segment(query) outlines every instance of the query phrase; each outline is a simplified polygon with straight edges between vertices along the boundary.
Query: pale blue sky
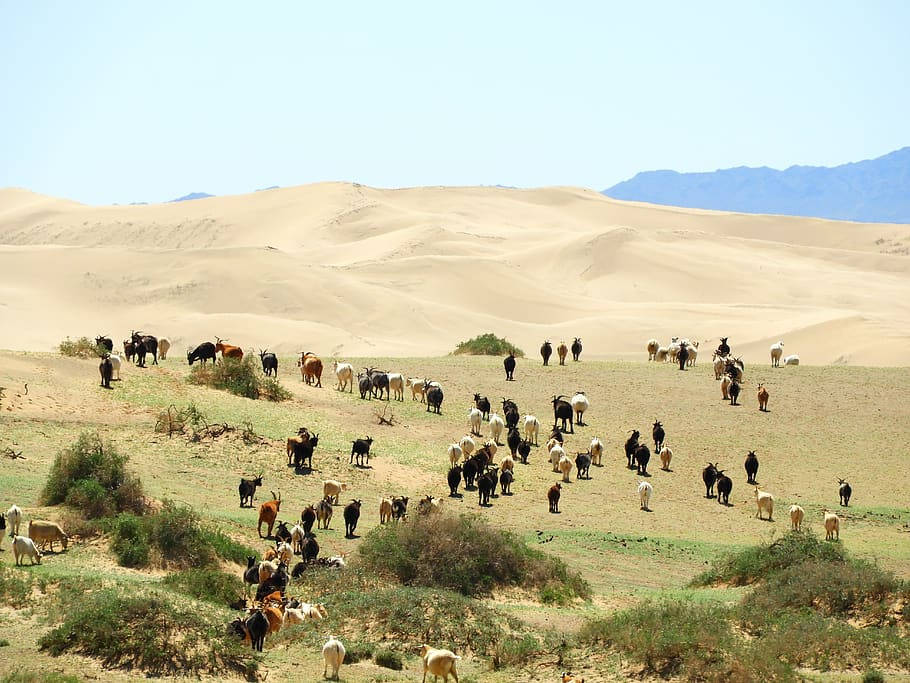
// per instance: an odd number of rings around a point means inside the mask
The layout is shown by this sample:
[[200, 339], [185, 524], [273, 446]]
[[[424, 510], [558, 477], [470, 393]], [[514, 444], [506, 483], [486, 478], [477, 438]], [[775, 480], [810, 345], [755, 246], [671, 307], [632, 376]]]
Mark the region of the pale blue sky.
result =
[[877, 156], [910, 143], [910, 2], [889, 2], [459, 2], [265, 3], [233, 2], [0, 2], [0, 186], [17, 186], [90, 203], [161, 201], [193, 191], [226, 194], [326, 180], [347, 180], [378, 186], [505, 184], [521, 186], [578, 185], [602, 189], [645, 169], [707, 170], [738, 165], [834, 164]]

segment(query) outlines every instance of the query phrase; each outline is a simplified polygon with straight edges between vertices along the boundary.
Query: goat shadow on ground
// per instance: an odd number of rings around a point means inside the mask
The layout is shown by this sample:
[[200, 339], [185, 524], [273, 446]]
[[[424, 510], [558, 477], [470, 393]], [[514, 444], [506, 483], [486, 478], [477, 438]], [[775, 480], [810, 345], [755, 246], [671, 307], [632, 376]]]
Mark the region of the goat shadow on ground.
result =
[[302, 466], [300, 467], [294, 467], [294, 475], [307, 475], [315, 473], [316, 471], [313, 467]]
[[641, 509], [641, 511], [651, 513], [653, 512], [653, 510], [649, 508], [643, 508], [645, 509]]
[[462, 493], [457, 493], [457, 492], [453, 494], [451, 492], [449, 495], [450, 498], [463, 499], [463, 497], [464, 497]]
[[353, 466], [358, 469], [363, 470], [372, 470], [373, 468], [370, 464], [365, 465], [359, 464], [354, 464]]

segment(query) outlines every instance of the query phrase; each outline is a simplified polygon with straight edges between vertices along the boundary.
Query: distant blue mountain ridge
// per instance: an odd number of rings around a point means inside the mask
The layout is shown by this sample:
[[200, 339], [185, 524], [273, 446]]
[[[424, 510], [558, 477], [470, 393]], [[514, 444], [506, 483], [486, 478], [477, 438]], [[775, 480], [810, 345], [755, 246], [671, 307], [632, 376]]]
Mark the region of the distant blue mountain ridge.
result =
[[830, 167], [794, 166], [782, 171], [766, 167], [755, 168], [741, 167], [698, 173], [680, 173], [668, 170], [642, 172], [603, 191], [610, 198], [684, 207], [753, 213], [794, 215], [866, 222], [910, 223], [910, 146], [877, 158]]
[[193, 192], [178, 198], [170, 200], [170, 203], [176, 202], [187, 201], [206, 198], [213, 197], [214, 195], [203, 192]]

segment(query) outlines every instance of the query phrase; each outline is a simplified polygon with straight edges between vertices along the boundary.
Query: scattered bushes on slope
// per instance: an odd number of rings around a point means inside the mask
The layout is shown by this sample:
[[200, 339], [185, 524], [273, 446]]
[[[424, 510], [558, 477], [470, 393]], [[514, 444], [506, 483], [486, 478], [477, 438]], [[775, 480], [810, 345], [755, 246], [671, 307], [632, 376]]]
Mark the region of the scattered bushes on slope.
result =
[[466, 341], [460, 342], [452, 353], [452, 355], [481, 355], [504, 356], [511, 351], [518, 357], [524, 357], [524, 352], [511, 343], [506, 339], [497, 337], [492, 333], [485, 333]]
[[239, 576], [213, 569], [191, 569], [170, 574], [163, 579], [165, 585], [188, 595], [196, 599], [223, 606], [230, 606], [236, 602], [238, 598], [244, 594], [244, 584]]
[[495, 587], [512, 585], [541, 590], [551, 598], [556, 590], [567, 600], [590, 597], [590, 587], [580, 574], [570, 571], [560, 559], [528, 547], [521, 538], [492, 526], [480, 518], [473, 516], [430, 515], [425, 517], [415, 517], [405, 523], [378, 527], [369, 532], [358, 551], [366, 569], [395, 577], [401, 584], [445, 588], [470, 596], [489, 595]]
[[242, 359], [226, 358], [211, 364], [197, 364], [192, 367], [188, 379], [191, 384], [206, 386], [251, 399], [263, 398], [272, 401], [282, 401], [290, 399], [292, 394], [280, 384], [277, 378], [267, 377], [262, 374], [261, 369], [251, 355], [246, 355]]
[[101, 358], [107, 351], [105, 348], [97, 345], [94, 340], [84, 336], [73, 341], [68, 337], [58, 345], [58, 349], [61, 354], [65, 356], [83, 358]]

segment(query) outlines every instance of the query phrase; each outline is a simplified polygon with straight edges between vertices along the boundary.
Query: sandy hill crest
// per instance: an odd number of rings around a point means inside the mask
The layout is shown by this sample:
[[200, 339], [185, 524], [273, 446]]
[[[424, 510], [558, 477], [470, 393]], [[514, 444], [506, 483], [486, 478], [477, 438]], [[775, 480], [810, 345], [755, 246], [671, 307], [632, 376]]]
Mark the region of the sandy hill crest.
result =
[[48, 349], [65, 336], [103, 332], [118, 337], [137, 326], [173, 338], [179, 349], [216, 334], [243, 345], [295, 351], [305, 346], [330, 355], [434, 355], [448, 352], [460, 340], [488, 329], [507, 336], [532, 354], [543, 340], [582, 336], [589, 356], [643, 357], [644, 341], [676, 334], [713, 342], [724, 333], [748, 359], [765, 362], [768, 344], [780, 338], [806, 362], [903, 365], [910, 331], [910, 226], [862, 224], [815, 219], [727, 213], [617, 201], [581, 188], [514, 189], [486, 187], [434, 187], [387, 190], [343, 183], [319, 184], [165, 204], [92, 207], [16, 189], [0, 189], [0, 348]]

